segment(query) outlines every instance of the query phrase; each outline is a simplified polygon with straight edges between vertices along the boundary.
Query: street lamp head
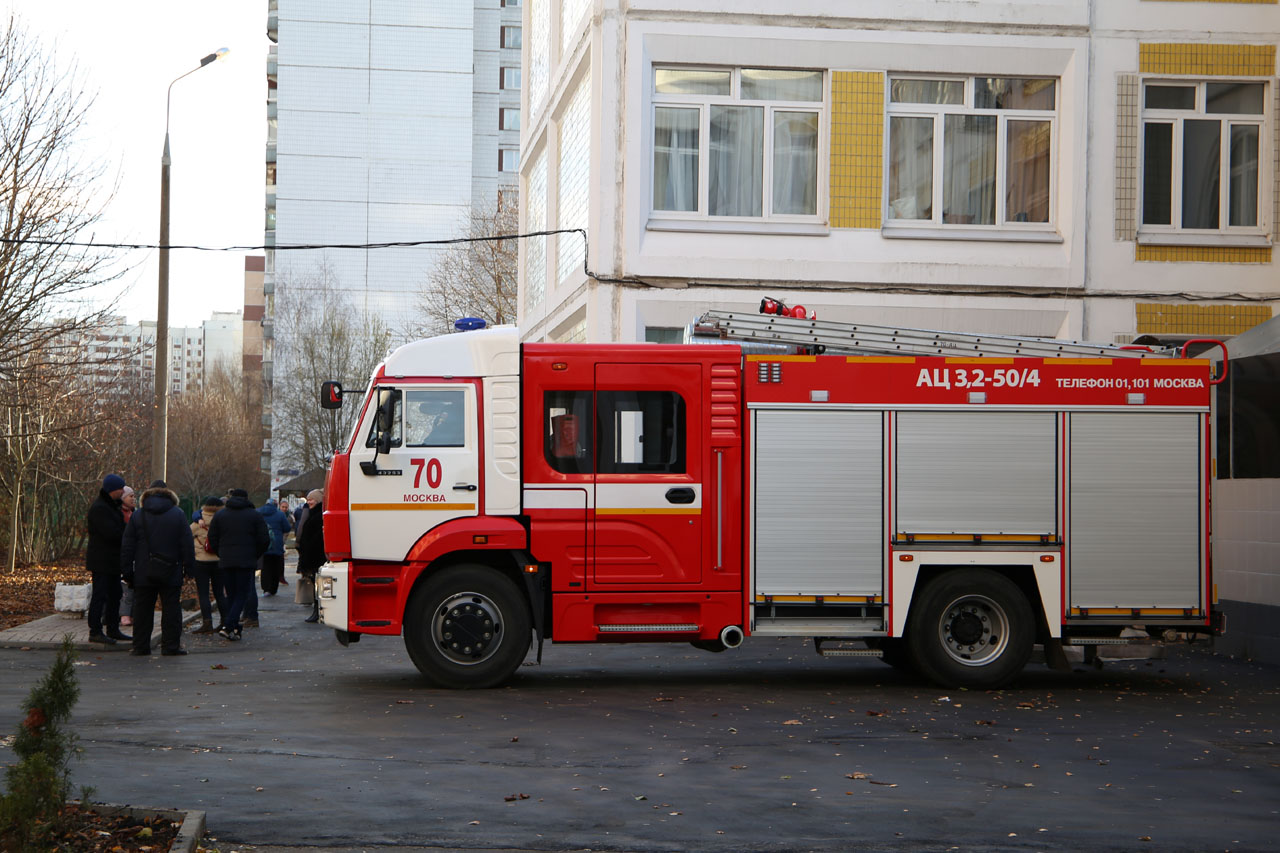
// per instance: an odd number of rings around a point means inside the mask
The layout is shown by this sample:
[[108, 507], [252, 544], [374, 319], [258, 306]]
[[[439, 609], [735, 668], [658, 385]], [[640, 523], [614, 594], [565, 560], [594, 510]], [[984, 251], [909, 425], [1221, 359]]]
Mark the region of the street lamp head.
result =
[[204, 57], [200, 62], [200, 67], [203, 67], [226, 56], [230, 52], [228, 48], [224, 47]]

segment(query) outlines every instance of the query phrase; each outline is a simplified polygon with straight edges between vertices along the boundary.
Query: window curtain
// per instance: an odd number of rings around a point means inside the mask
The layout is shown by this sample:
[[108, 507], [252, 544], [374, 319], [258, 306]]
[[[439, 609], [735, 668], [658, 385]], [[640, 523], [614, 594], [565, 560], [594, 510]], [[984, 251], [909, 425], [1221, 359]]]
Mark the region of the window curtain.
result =
[[817, 201], [818, 117], [815, 112], [774, 112], [772, 214], [811, 215], [816, 213]]
[[890, 121], [889, 219], [932, 220], [934, 122], [932, 118], [910, 117], [892, 117]]
[[710, 111], [709, 192], [709, 213], [713, 216], [762, 216], [763, 156], [763, 108], [745, 107], [711, 106]]
[[654, 209], [670, 211], [696, 211], [698, 206], [699, 109], [656, 107], [654, 154]]
[[991, 225], [995, 223], [997, 117], [988, 115], [947, 115], [945, 119], [944, 139], [943, 200], [943, 222], [949, 224]]
[[1014, 222], [1044, 223], [1049, 221], [1050, 183], [1050, 122], [1009, 120], [1007, 130], [1007, 164], [1006, 175], [1008, 186], [1006, 198], [1006, 220]]

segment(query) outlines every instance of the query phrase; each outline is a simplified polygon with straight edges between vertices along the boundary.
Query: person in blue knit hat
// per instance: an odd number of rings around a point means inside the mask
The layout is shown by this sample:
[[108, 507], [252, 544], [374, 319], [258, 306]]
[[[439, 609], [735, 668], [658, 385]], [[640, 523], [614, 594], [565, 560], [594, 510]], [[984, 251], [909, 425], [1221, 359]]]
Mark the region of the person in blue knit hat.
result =
[[86, 567], [92, 576], [92, 592], [87, 616], [90, 642], [113, 645], [118, 641], [131, 641], [131, 637], [122, 633], [120, 627], [121, 578], [121, 547], [125, 524], [122, 508], [122, 498], [126, 484], [122, 477], [113, 473], [105, 477], [98, 495], [89, 508], [87, 519], [88, 537], [86, 551]]

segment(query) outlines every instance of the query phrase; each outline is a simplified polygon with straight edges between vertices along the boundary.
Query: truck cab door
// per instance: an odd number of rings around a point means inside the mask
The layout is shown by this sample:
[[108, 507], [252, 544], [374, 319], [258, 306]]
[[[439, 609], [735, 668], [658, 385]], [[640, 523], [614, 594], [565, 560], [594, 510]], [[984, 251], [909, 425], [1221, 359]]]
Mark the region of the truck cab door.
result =
[[393, 395], [389, 453], [376, 453], [377, 405], [369, 405], [351, 455], [350, 496], [352, 555], [354, 559], [402, 561], [419, 538], [430, 529], [454, 518], [476, 516], [483, 497], [479, 473], [480, 436], [476, 384], [470, 381], [381, 386], [378, 391]]
[[591, 584], [595, 589], [649, 588], [700, 583], [704, 557], [703, 481], [703, 440], [700, 433], [702, 365], [696, 364], [600, 364], [596, 364], [595, 425], [596, 458]]

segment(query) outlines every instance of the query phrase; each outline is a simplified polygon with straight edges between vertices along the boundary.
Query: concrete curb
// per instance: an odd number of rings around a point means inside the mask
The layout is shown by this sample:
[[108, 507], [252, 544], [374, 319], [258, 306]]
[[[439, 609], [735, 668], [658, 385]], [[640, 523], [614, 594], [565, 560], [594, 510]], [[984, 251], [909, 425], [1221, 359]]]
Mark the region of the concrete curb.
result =
[[178, 833], [175, 837], [170, 848], [170, 853], [195, 853], [206, 828], [206, 812], [147, 808], [105, 803], [88, 803], [86, 808], [103, 815], [123, 815], [133, 818], [162, 818], [181, 823]]

